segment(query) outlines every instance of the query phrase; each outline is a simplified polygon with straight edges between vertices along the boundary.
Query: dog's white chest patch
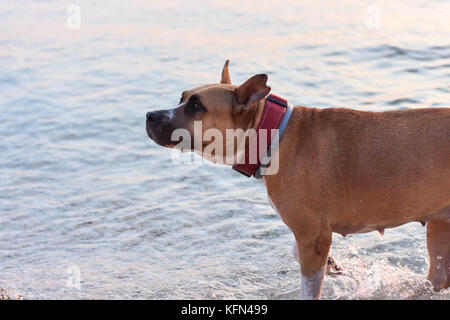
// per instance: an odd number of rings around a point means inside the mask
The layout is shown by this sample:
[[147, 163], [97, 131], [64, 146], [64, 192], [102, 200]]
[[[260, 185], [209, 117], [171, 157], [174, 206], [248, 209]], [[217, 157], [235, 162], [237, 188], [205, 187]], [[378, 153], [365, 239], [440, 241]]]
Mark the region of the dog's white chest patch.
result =
[[267, 195], [268, 201], [270, 205], [279, 216], [279, 213], [275, 205], [271, 199], [269, 195]]
[[[295, 260], [299, 263], [300, 263], [298, 252], [298, 250], [296, 242], [294, 240], [294, 244], [292, 249], [292, 253], [293, 255]], [[278, 210], [277, 209], [274, 203], [268, 194], [267, 193], [267, 198], [270, 205], [277, 214], [281, 217]], [[262, 179], [264, 183], [265, 184], [264, 178]]]
[[[270, 197], [268, 193], [267, 196], [268, 202], [275, 212], [280, 216], [279, 212], [274, 203]], [[264, 185], [266, 185], [265, 182], [264, 177], [263, 179]], [[267, 189], [267, 186], [266, 187]]]

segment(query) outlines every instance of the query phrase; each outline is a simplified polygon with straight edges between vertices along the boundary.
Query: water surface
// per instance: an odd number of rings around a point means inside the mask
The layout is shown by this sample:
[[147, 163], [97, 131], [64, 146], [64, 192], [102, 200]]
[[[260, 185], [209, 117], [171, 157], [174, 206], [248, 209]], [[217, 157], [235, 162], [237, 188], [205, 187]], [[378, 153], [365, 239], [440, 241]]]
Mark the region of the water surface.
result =
[[[247, 179], [228, 168], [193, 164], [173, 164], [169, 151], [157, 146], [148, 139], [145, 132], [146, 111], [174, 106], [185, 88], [219, 81], [222, 64], [229, 57], [232, 82], [241, 83], [254, 74], [267, 72], [272, 91], [295, 104], [318, 107], [341, 107], [378, 111], [425, 107], [450, 107], [450, 4], [446, 1], [376, 1], [380, 14], [379, 29], [367, 24], [369, 1], [317, 1], [313, 3], [258, 1], [110, 1], [106, 2], [74, 1], [81, 9], [81, 30], [71, 30], [66, 27], [68, 1], [11, 1], [1, 0], [0, 9], [0, 286], [29, 299], [114, 298], [138, 299], [201, 298], [295, 299], [300, 296], [300, 268], [292, 256], [293, 235], [269, 206], [263, 185], [253, 179]], [[323, 297], [330, 299], [393, 299], [397, 298], [450, 299], [449, 290], [436, 294], [418, 291], [426, 285], [427, 258], [425, 229], [417, 222], [386, 231], [385, 237], [372, 233], [343, 237], [335, 234], [331, 254], [345, 270], [344, 276], [326, 278]], [[81, 290], [66, 285], [74, 266], [81, 271]]]

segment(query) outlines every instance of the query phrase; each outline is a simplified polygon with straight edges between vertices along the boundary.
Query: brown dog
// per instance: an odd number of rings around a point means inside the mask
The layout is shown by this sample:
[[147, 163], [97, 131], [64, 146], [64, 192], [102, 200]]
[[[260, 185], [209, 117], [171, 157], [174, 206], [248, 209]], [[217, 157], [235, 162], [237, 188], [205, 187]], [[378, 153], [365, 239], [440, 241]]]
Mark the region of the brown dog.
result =
[[[320, 298], [333, 231], [343, 235], [375, 231], [379, 231], [415, 221], [427, 224], [427, 242], [430, 263], [428, 277], [436, 290], [450, 287], [450, 108], [434, 108], [384, 112], [365, 112], [346, 109], [319, 109], [296, 106], [293, 110], [289, 123], [279, 145], [279, 168], [276, 174], [262, 177], [270, 198], [286, 225], [293, 231], [297, 245], [302, 277], [302, 294], [304, 298]], [[227, 61], [222, 72], [221, 83], [202, 86], [183, 92], [179, 105], [173, 109], [147, 113], [147, 133], [157, 144], [172, 148], [180, 141], [172, 141], [172, 134], [176, 128], [184, 128], [194, 135], [194, 121], [201, 121], [203, 132], [214, 127], [225, 135], [227, 129], [240, 129], [244, 132], [257, 126], [260, 120], [270, 88], [266, 85], [267, 75], [256, 75], [239, 86], [231, 85]], [[200, 136], [201, 143], [190, 142], [189, 149], [209, 158], [215, 154], [204, 154], [210, 141]], [[222, 151], [216, 149], [213, 153], [225, 152], [225, 146], [231, 142], [224, 140]], [[242, 151], [234, 148], [235, 153]]]

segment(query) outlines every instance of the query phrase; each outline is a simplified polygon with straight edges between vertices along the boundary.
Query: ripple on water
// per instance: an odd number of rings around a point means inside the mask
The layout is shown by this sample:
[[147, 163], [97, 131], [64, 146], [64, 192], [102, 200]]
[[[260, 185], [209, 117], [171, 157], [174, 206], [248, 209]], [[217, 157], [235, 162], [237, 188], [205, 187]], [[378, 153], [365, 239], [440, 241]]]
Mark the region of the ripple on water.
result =
[[[0, 8], [3, 23], [14, 27], [0, 30], [0, 66], [0, 155], [0, 260], [2, 264], [0, 287], [25, 298], [180, 299], [295, 299], [300, 296], [299, 267], [291, 253], [293, 235], [267, 203], [267, 194], [260, 182], [242, 177], [228, 168], [200, 163], [175, 163], [172, 151], [158, 147], [147, 138], [144, 124], [146, 112], [176, 105], [182, 90], [202, 84], [218, 81], [223, 60], [231, 58], [230, 72], [233, 83], [241, 83], [253, 74], [267, 72], [272, 91], [289, 99], [292, 103], [315, 107], [345, 107], [375, 111], [450, 105], [449, 85], [450, 32], [445, 15], [432, 14], [447, 10], [447, 3], [431, 0], [422, 8], [384, 2], [383, 9], [397, 17], [409, 11], [405, 19], [393, 21], [386, 15], [381, 30], [366, 30], [361, 14], [366, 8], [352, 1], [297, 6], [287, 3], [262, 2], [256, 7], [232, 0], [221, 3], [193, 3], [188, 6], [154, 1], [138, 3], [124, 11], [121, 1], [113, 0], [106, 6], [94, 2], [84, 3], [82, 9], [91, 13], [89, 20], [79, 31], [68, 31], [61, 25], [60, 8], [39, 2], [27, 4], [27, 24], [22, 23], [24, 11], [20, 3], [12, 2], [7, 9]], [[387, 231], [384, 239], [373, 233], [342, 238], [335, 235], [331, 254], [344, 269], [344, 275], [325, 278], [324, 297], [328, 299], [450, 299], [449, 290], [433, 295], [426, 280], [427, 256], [425, 228], [411, 224]], [[71, 266], [81, 270], [81, 291], [65, 286]], [[423, 24], [409, 21], [420, 18]], [[277, 11], [277, 19], [268, 19]], [[179, 21], [180, 15], [191, 18]]]

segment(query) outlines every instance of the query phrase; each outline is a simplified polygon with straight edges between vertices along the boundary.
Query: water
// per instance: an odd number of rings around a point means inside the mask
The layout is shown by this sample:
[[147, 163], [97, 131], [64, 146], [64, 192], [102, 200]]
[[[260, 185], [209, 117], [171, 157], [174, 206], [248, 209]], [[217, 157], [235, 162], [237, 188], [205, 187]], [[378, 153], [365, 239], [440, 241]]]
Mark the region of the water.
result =
[[[27, 299], [116, 298], [158, 299], [177, 298], [207, 298], [294, 299], [300, 297], [300, 277], [298, 264], [292, 257], [293, 236], [268, 204], [264, 187], [260, 182], [245, 178], [226, 167], [172, 164], [169, 151], [155, 145], [146, 137], [144, 120], [146, 111], [172, 106], [177, 103], [182, 89], [219, 81], [221, 68], [226, 58], [231, 59], [231, 80], [239, 84], [255, 73], [268, 73], [271, 90], [297, 104], [322, 107], [337, 106], [376, 111], [422, 107], [450, 107], [450, 4], [446, 1], [376, 1], [380, 15], [379, 29], [368, 20], [369, 1], [352, 1], [301, 3], [290, 1], [274, 4], [270, 1], [247, 2], [231, 0], [225, 2], [177, 1], [109, 1], [103, 4], [90, 1], [73, 1], [81, 10], [81, 30], [69, 30], [66, 25], [68, 1], [12, 1], [0, 0], [0, 286]], [[344, 237], [335, 234], [331, 254], [345, 270], [344, 276], [326, 277], [323, 296], [329, 299], [450, 299], [449, 290], [434, 294], [426, 289], [427, 255], [424, 228], [417, 222], [387, 231], [384, 237], [374, 233]], [[81, 282], [80, 290], [72, 287], [76, 278], [79, 269]]]

